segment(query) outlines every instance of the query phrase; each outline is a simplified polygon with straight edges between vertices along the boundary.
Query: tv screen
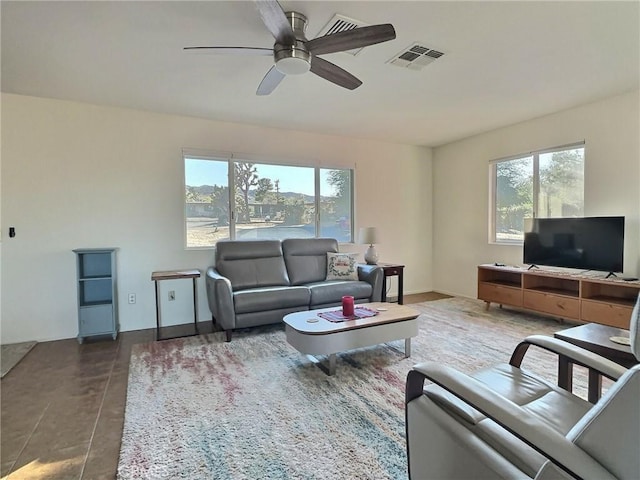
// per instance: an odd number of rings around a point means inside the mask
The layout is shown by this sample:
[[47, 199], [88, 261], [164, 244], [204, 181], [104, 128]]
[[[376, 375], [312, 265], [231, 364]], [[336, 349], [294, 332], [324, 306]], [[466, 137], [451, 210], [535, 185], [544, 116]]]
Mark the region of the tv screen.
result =
[[624, 230], [624, 216], [614, 217], [552, 218], [545, 218], [525, 219], [524, 252], [524, 264], [552, 266], [612, 272], [621, 272], [623, 268]]

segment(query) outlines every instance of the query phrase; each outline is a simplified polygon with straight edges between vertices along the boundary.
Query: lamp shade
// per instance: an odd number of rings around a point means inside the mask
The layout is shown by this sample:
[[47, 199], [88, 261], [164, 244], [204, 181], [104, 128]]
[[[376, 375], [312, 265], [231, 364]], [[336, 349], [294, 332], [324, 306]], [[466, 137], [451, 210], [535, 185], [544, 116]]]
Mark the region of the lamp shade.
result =
[[378, 240], [378, 235], [376, 227], [361, 227], [359, 231], [359, 243], [372, 245], [378, 243], [379, 239]]

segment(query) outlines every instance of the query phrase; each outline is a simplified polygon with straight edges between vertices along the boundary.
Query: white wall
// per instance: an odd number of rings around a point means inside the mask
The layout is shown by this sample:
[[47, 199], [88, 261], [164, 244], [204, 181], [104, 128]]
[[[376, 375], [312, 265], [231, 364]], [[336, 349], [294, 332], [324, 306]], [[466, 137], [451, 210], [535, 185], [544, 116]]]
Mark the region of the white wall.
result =
[[[1, 340], [3, 344], [27, 340], [49, 340], [77, 336], [77, 325], [74, 248], [119, 246], [118, 267], [119, 310], [122, 330], [155, 327], [154, 286], [150, 279], [151, 271], [180, 268], [205, 268], [212, 263], [213, 251], [185, 251], [183, 244], [183, 169], [181, 148], [194, 148], [262, 154], [272, 158], [300, 159], [301, 163], [338, 167], [356, 166], [356, 226], [375, 225], [381, 229], [381, 244], [377, 246], [382, 261], [405, 263], [405, 293], [431, 291], [431, 187], [431, 149], [265, 128], [40, 98], [2, 94], [1, 182], [2, 254], [1, 276], [2, 294]], [[189, 281], [175, 282], [177, 301], [170, 305], [174, 321], [165, 324], [191, 321]], [[209, 318], [203, 278], [199, 282], [199, 318]], [[362, 245], [342, 245], [342, 250], [364, 252]], [[137, 304], [127, 304], [127, 293], [137, 293]], [[7, 238], [9, 225], [16, 226], [16, 238]]]
[[488, 162], [493, 159], [585, 140], [585, 215], [622, 215], [626, 217], [624, 264], [625, 274], [637, 276], [640, 272], [640, 123], [639, 92], [630, 93], [486, 133], [436, 148], [433, 152], [434, 216], [434, 290], [469, 297], [477, 297], [476, 266], [483, 263], [499, 262], [513, 264], [522, 264], [522, 247], [492, 244], [488, 243], [489, 171]]

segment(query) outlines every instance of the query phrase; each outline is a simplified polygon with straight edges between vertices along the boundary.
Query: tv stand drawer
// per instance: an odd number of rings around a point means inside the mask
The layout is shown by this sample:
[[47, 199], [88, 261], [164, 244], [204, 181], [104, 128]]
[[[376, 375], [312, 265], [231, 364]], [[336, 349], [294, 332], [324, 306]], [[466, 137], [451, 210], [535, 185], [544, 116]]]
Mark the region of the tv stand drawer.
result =
[[632, 308], [626, 306], [587, 300], [583, 300], [581, 308], [581, 320], [588, 322], [598, 323], [614, 327], [625, 329], [629, 329]]
[[580, 302], [578, 298], [571, 298], [553, 294], [534, 291], [529, 291], [525, 290], [523, 298], [523, 307], [567, 319], [574, 319], [576, 320], [580, 318]]
[[478, 285], [478, 298], [485, 301], [514, 306], [522, 306], [522, 289], [520, 288], [480, 282]]

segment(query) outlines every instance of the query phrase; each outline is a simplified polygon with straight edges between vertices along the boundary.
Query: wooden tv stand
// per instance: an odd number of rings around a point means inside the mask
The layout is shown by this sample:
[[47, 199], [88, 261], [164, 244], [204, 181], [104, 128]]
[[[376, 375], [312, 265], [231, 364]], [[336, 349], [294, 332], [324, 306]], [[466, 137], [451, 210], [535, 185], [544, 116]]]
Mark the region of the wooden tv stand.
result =
[[488, 264], [478, 266], [478, 298], [485, 301], [487, 310], [491, 303], [521, 308], [565, 319], [602, 324], [624, 329], [628, 329], [632, 310], [640, 291], [640, 281], [626, 281], [613, 277], [609, 279], [599, 278], [570, 272], [539, 269], [528, 270], [524, 267], [506, 266], [498, 266]]

